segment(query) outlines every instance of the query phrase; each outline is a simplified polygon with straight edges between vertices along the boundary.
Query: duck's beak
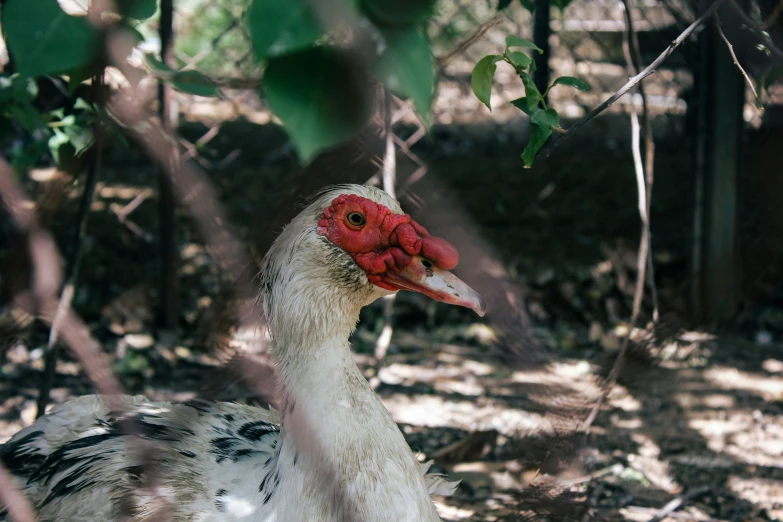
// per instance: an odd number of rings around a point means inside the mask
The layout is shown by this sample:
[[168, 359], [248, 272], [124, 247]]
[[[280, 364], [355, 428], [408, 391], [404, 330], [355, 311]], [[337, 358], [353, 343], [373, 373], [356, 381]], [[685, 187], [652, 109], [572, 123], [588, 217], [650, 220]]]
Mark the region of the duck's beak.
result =
[[397, 288], [419, 292], [441, 302], [466, 307], [473, 310], [480, 316], [484, 316], [486, 309], [485, 304], [481, 296], [461, 280], [449, 271], [439, 268], [432, 262], [421, 256], [414, 256], [409, 264], [403, 269], [389, 269], [384, 275], [384, 280]]

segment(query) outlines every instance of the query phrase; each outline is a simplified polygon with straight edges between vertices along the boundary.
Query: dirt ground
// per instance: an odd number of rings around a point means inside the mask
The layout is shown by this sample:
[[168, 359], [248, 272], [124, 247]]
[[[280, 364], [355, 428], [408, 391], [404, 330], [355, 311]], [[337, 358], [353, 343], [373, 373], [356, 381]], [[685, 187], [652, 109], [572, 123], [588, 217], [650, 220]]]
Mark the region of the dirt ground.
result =
[[[424, 204], [414, 211], [418, 220], [447, 238], [459, 235], [459, 224], [438, 222], [427, 210], [445, 201], [459, 212], [470, 233], [480, 236], [485, 254], [496, 263], [509, 287], [520, 288], [531, 323], [518, 325], [537, 342], [520, 346], [488, 315], [488, 320], [411, 295], [401, 295], [396, 303], [390, 352], [380, 365], [378, 392], [415, 450], [436, 461], [437, 468], [463, 480], [455, 496], [440, 501], [444, 520], [765, 521], [783, 519], [783, 348], [778, 331], [761, 338], [756, 324], [714, 332], [691, 327], [686, 311], [690, 207], [687, 143], [682, 140], [682, 121], [659, 118], [653, 222], [657, 275], [663, 319], [655, 330], [632, 330], [634, 354], [588, 435], [574, 433], [598, 395], [627, 327], [638, 224], [627, 123], [609, 114], [533, 169], [523, 170], [519, 155], [524, 128], [512, 122], [502, 128], [441, 126], [415, 151], [428, 161], [426, 180], [408, 187]], [[156, 273], [156, 170], [134, 151], [111, 149], [100, 177], [84, 243], [84, 259], [74, 305], [114, 360], [114, 368], [127, 390], [159, 399], [183, 400], [202, 395], [254, 402], [254, 395], [222, 367], [213, 348], [215, 317], [230, 307], [221, 292], [225, 283], [184, 212], [179, 213], [181, 320], [176, 332], [159, 330], [154, 320]], [[214, 139], [196, 149], [241, 237], [254, 246], [269, 229], [279, 203], [288, 199], [301, 176], [286, 140], [274, 127], [235, 122], [222, 125]], [[33, 420], [47, 329], [37, 323], [17, 333], [0, 370], [0, 442]], [[373, 347], [384, 325], [381, 303], [365, 310], [354, 340], [357, 362], [370, 379], [376, 373]], [[66, 355], [59, 363], [51, 397], [57, 403], [93, 390], [78, 363]], [[67, 253], [80, 190], [77, 186], [51, 224], [62, 250]], [[193, 141], [209, 130], [200, 124], [186, 124], [182, 133]], [[0, 241], [0, 259], [9, 259], [10, 235]], [[677, 498], [682, 503], [668, 516], [659, 510]], [[122, 212], [134, 200], [135, 211]]]

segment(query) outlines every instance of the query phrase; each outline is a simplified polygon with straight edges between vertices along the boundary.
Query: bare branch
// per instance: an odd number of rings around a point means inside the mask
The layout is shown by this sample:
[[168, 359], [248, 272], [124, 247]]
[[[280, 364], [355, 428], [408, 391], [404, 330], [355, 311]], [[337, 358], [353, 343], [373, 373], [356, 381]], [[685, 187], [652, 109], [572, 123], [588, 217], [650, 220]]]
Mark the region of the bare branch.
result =
[[694, 488], [677, 497], [668, 503], [656, 513], [656, 515], [649, 519], [648, 522], [660, 522], [680, 507], [687, 501], [700, 496], [708, 492], [711, 488], [705, 484]]
[[[637, 272], [632, 311], [627, 334], [624, 338], [616, 359], [608, 377], [603, 386], [601, 395], [580, 428], [584, 433], [588, 432], [598, 413], [615, 384], [623, 367], [631, 337], [631, 333], [636, 326], [641, 310], [641, 305], [644, 291], [647, 268], [652, 268], [651, 238], [649, 218], [650, 198], [649, 192], [652, 182], [652, 175], [645, 179], [645, 171], [642, 161], [640, 124], [636, 106], [630, 104], [632, 137], [631, 141], [638, 200], [638, 208], [641, 224], [641, 235], [637, 258]], [[628, 69], [638, 71], [639, 66], [638, 42], [635, 37], [629, 4], [628, 0], [623, 0], [627, 26], [624, 36], [623, 47]], [[652, 146], [651, 127], [644, 130], [649, 140], [648, 151]], [[637, 51], [635, 63], [631, 49], [632, 43]], [[649, 125], [649, 113], [645, 113], [645, 123]], [[657, 321], [657, 299], [653, 319]], [[641, 93], [643, 100], [643, 109], [648, 108]], [[654, 280], [650, 280], [651, 288], [655, 288]]]
[[[640, 174], [645, 184], [646, 223], [649, 229], [649, 220], [651, 205], [652, 190], [654, 179], [654, 162], [655, 146], [653, 136], [651, 116], [648, 101], [644, 87], [644, 82], [640, 81], [638, 87], [642, 102], [642, 112], [641, 119], [643, 131], [644, 147], [644, 165], [642, 170], [640, 157], [636, 170], [638, 184]], [[642, 67], [640, 48], [637, 33], [635, 29], [629, 0], [623, 0], [623, 4], [626, 21], [626, 30], [624, 40], [624, 51], [629, 71], [635, 75], [639, 73]], [[653, 322], [657, 322], [659, 317], [659, 307], [657, 289], [655, 282], [655, 275], [651, 242], [652, 238], [651, 231], [648, 230], [647, 280], [650, 287], [653, 310]], [[635, 113], [635, 108], [632, 103], [632, 119]], [[641, 151], [636, 151], [641, 156]]]
[[710, 17], [722, 5], [725, 0], [715, 0], [705, 12], [700, 16], [677, 37], [652, 63], [641, 72], [632, 78], [613, 95], [594, 109], [562, 134], [559, 139], [550, 141], [539, 151], [539, 157], [545, 158], [549, 157], [555, 148], [587, 123], [613, 104], [645, 78], [655, 72], [660, 65], [672, 54], [674, 50]]
[[714, 15], [718, 32], [720, 36], [725, 43], [732, 57], [733, 61], [745, 79], [753, 94], [755, 99], [758, 101], [759, 97], [752, 80], [740, 63], [735, 53], [733, 46], [728, 39], [725, 34], [722, 27], [722, 23], [717, 13]]
[[481, 24], [474, 33], [461, 42], [453, 49], [437, 59], [438, 65], [441, 68], [445, 67], [452, 59], [462, 53], [477, 41], [490, 29], [500, 24], [505, 16], [503, 13], [498, 13], [497, 15]]

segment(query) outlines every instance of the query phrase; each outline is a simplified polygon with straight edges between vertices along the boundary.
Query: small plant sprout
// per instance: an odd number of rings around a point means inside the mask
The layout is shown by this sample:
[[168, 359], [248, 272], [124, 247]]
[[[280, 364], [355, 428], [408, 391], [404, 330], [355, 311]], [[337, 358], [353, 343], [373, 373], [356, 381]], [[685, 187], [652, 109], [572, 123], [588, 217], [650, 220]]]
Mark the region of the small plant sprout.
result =
[[530, 41], [511, 35], [506, 38], [506, 47], [502, 55], [488, 55], [479, 60], [472, 71], [471, 86], [476, 97], [491, 110], [491, 89], [497, 62], [503, 61], [512, 66], [524, 85], [525, 96], [512, 101], [513, 105], [529, 116], [531, 125], [530, 138], [521, 156], [527, 168], [531, 167], [537, 153], [553, 132], [564, 132], [559, 123], [559, 116], [556, 110], [547, 106], [545, 99], [550, 90], [557, 85], [573, 86], [581, 91], [588, 91], [591, 87], [582, 80], [574, 77], [562, 76], [555, 79], [542, 95], [533, 81], [532, 74], [536, 69], [534, 61], [530, 56], [516, 49], [528, 49], [542, 53], [543, 51]]

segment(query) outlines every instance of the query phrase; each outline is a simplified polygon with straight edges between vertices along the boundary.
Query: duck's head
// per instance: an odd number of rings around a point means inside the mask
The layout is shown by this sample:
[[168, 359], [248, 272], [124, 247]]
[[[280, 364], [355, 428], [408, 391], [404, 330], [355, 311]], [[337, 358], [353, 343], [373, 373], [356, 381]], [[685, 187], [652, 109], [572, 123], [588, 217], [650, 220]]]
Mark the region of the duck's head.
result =
[[456, 248], [447, 241], [429, 234], [427, 230], [402, 211], [398, 202], [387, 193], [377, 188], [360, 185], [342, 185], [326, 189], [315, 195], [307, 206], [284, 230], [272, 246], [265, 259], [264, 290], [267, 300], [279, 303], [279, 299], [298, 300], [300, 304], [318, 302], [338, 308], [347, 303], [361, 307], [380, 297], [402, 290], [416, 291], [441, 302], [470, 308], [483, 317], [485, 309], [482, 297], [451, 272], [460, 259]]

